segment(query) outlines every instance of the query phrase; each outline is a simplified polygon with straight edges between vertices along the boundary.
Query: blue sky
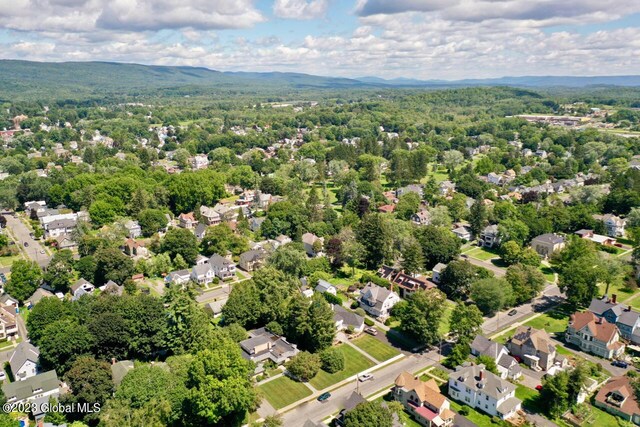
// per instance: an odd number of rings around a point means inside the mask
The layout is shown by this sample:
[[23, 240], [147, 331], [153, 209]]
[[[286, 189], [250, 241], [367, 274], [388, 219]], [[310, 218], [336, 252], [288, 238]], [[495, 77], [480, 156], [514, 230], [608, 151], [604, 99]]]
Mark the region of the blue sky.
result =
[[640, 2], [623, 0], [247, 0], [15, 0], [10, 9], [0, 5], [0, 46], [3, 58], [48, 61], [111, 61], [166, 65], [187, 65], [234, 71], [287, 71], [346, 77], [373, 75], [386, 78], [452, 79], [528, 75], [609, 75], [640, 74]]

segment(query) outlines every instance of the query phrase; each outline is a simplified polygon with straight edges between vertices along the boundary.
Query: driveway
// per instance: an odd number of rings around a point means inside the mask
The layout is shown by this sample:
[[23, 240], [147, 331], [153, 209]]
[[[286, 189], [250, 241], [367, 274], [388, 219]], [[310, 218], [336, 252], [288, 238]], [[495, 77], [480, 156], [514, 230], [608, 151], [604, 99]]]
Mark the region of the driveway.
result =
[[[7, 227], [15, 239], [17, 244], [31, 260], [35, 261], [39, 265], [44, 268], [49, 264], [50, 257], [41, 243], [30, 236], [31, 232], [24, 223], [14, 216], [10, 215], [5, 215], [7, 222]], [[26, 242], [28, 246], [23, 246]]]

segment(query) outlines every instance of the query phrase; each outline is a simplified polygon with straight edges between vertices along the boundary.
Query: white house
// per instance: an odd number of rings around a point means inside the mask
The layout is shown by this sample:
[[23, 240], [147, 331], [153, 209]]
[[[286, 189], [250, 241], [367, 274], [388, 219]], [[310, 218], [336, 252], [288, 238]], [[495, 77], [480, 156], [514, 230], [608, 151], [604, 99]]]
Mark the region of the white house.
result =
[[223, 280], [229, 279], [235, 276], [236, 269], [236, 265], [231, 261], [225, 258], [218, 254], [213, 254], [209, 259], [209, 263], [215, 275], [216, 276]]
[[215, 274], [211, 267], [211, 265], [207, 263], [195, 265], [192, 269], [191, 275], [191, 279], [201, 285], [205, 285], [211, 283], [215, 276]]
[[37, 374], [37, 370], [39, 354], [39, 349], [28, 342], [22, 341], [16, 348], [9, 361], [15, 381], [22, 381], [34, 376]]
[[399, 295], [392, 291], [369, 282], [365, 287], [361, 290], [359, 300], [360, 305], [366, 312], [375, 317], [380, 317], [384, 318], [388, 317], [393, 306], [400, 301]]
[[330, 294], [335, 295], [337, 294], [337, 289], [330, 283], [322, 279], [319, 279], [318, 282], [317, 286], [315, 288], [315, 292], [321, 293], [325, 293], [326, 292]]
[[[48, 402], [50, 398], [57, 398], [60, 392], [60, 382], [54, 369], [47, 372], [30, 377], [23, 381], [18, 381], [3, 384], [2, 387], [8, 403], [14, 404], [37, 403], [43, 404]], [[32, 412], [36, 420], [43, 415], [43, 408], [39, 408], [35, 404], [36, 408]]]
[[341, 331], [350, 329], [354, 334], [360, 334], [364, 329], [364, 317], [361, 316], [338, 305], [332, 305], [332, 309], [335, 315], [333, 316], [337, 331]]
[[91, 293], [95, 290], [95, 286], [83, 278], [81, 278], [74, 283], [74, 284], [70, 286], [70, 291], [72, 295], [72, 300], [77, 300], [83, 295]]
[[508, 419], [515, 415], [521, 408], [521, 401], [515, 397], [516, 386], [494, 374], [486, 370], [483, 364], [476, 365], [466, 361], [463, 365], [456, 367], [455, 371], [449, 374], [448, 389], [448, 394], [454, 399], [473, 408], [478, 409], [492, 416], [496, 416], [502, 419]]
[[619, 217], [611, 214], [607, 214], [602, 217], [605, 227], [607, 231], [607, 235], [611, 237], [623, 237], [625, 234], [625, 229], [626, 221]]
[[432, 280], [435, 284], [440, 282], [440, 278], [442, 273], [447, 266], [447, 264], [442, 263], [438, 263], [433, 267], [432, 272]]

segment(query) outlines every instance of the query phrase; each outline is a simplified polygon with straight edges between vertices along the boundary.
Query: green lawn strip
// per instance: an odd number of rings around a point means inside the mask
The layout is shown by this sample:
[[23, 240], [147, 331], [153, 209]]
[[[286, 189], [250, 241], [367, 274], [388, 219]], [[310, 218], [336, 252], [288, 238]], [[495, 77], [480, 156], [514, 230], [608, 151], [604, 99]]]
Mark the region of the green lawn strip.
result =
[[[610, 296], [616, 294], [618, 303], [631, 298], [634, 294], [635, 290], [626, 287], [624, 283], [615, 283], [611, 285], [610, 284], [608, 294]], [[598, 284], [599, 295], [601, 296], [605, 294], [606, 290], [606, 284], [602, 283]]]
[[593, 422], [589, 425], [594, 426], [615, 426], [624, 425], [619, 421], [623, 421], [621, 419], [590, 404], [590, 407], [592, 412]]
[[568, 356], [573, 356], [573, 353], [564, 347], [560, 345], [556, 345], [556, 350], [557, 354]]
[[555, 277], [553, 268], [546, 266], [543, 265], [539, 267], [539, 269], [543, 274], [544, 275], [546, 280], [549, 282], [553, 283], [555, 281]]
[[571, 311], [567, 304], [563, 304], [538, 316], [524, 323], [524, 325], [533, 327], [537, 329], [545, 329], [549, 334], [565, 332]]
[[258, 386], [264, 396], [267, 400], [275, 409], [279, 409], [291, 404], [312, 394], [312, 391], [304, 384], [293, 380], [285, 376], [283, 376]]
[[545, 409], [545, 404], [540, 399], [540, 395], [538, 391], [529, 388], [521, 385], [517, 385], [516, 388], [515, 396], [522, 401], [522, 405], [524, 409], [530, 410], [532, 412], [542, 414]]
[[634, 308], [640, 310], [640, 294], [639, 294], [635, 296], [630, 300], [626, 303], [630, 305]]
[[366, 335], [351, 341], [351, 343], [367, 353], [380, 362], [385, 361], [401, 353], [398, 350], [373, 337]]
[[450, 319], [451, 313], [455, 307], [456, 304], [452, 301], [446, 300], [445, 306], [445, 310], [442, 316], [443, 319], [439, 327], [439, 333], [442, 335], [446, 335], [450, 330]]
[[499, 254], [495, 251], [484, 248], [479, 247], [465, 253], [469, 256], [483, 261], [487, 261], [495, 258], [499, 258]]
[[0, 267], [11, 267], [14, 261], [19, 260], [24, 258], [19, 254], [17, 255], [8, 256], [4, 257], [0, 257]]
[[345, 368], [342, 370], [333, 374], [330, 374], [322, 370], [310, 381], [311, 385], [318, 390], [324, 389], [330, 386], [362, 371], [374, 365], [370, 360], [353, 348], [347, 345], [343, 344], [335, 348], [337, 348], [344, 355], [345, 361]]
[[479, 427], [495, 427], [491, 416], [481, 413], [473, 408], [469, 406], [463, 405], [451, 399], [450, 400], [450, 406], [452, 410], [459, 413], [462, 408], [465, 408], [468, 412], [464, 417]]

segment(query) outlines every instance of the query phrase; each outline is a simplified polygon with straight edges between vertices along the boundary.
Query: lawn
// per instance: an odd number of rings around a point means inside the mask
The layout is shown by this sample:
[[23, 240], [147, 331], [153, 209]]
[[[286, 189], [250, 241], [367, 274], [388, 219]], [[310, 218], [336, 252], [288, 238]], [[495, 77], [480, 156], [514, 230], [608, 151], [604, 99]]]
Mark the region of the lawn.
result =
[[561, 345], [556, 345], [556, 350], [557, 354], [568, 356], [573, 356], [574, 354]]
[[5, 267], [11, 267], [14, 261], [18, 260], [23, 259], [21, 255], [19, 254], [17, 255], [10, 256], [4, 257], [0, 257], [0, 267], [4, 268]]
[[440, 325], [439, 330], [440, 335], [446, 335], [450, 330], [450, 319], [451, 313], [455, 307], [455, 303], [451, 301], [446, 300], [444, 313], [442, 314], [443, 320]]
[[318, 390], [324, 389], [364, 370], [374, 365], [370, 360], [353, 348], [345, 344], [335, 347], [344, 355], [345, 361], [345, 368], [342, 370], [333, 374], [330, 374], [322, 370], [310, 381], [311, 385]]
[[353, 344], [373, 357], [380, 362], [385, 361], [401, 353], [394, 348], [373, 337], [368, 335], [365, 335], [352, 341]]
[[472, 408], [470, 406], [462, 405], [455, 401], [450, 398], [450, 406], [452, 410], [459, 413], [462, 408], [464, 408], [469, 412], [464, 416], [478, 427], [495, 427], [495, 425], [492, 421], [492, 417], [488, 415], [483, 414]]
[[496, 251], [481, 247], [477, 247], [465, 253], [465, 255], [484, 261], [487, 261], [499, 257]]
[[312, 394], [311, 390], [304, 384], [300, 382], [297, 382], [285, 376], [283, 376], [258, 386], [261, 391], [267, 400], [275, 409], [279, 409], [291, 404]]
[[524, 408], [533, 412], [537, 413], [541, 413], [544, 411], [545, 405], [544, 403], [540, 401], [540, 396], [539, 392], [530, 388], [521, 385], [517, 385], [516, 388], [515, 396], [522, 401], [523, 407]]
[[544, 329], [550, 334], [563, 332], [566, 330], [571, 312], [568, 306], [563, 304], [526, 322], [525, 325], [533, 327], [537, 329]]
[[[623, 283], [617, 283], [609, 286], [608, 296], [616, 294], [618, 302], [622, 302], [629, 298], [633, 296], [634, 290], [629, 288]], [[605, 295], [606, 291], [606, 285], [600, 282], [598, 285], [599, 292], [599, 296]]]
[[640, 310], [640, 294], [639, 294], [635, 296], [629, 301], [627, 302], [634, 308]]
[[548, 282], [554, 283], [555, 281], [554, 271], [553, 268], [542, 265], [539, 269], [543, 274]]

